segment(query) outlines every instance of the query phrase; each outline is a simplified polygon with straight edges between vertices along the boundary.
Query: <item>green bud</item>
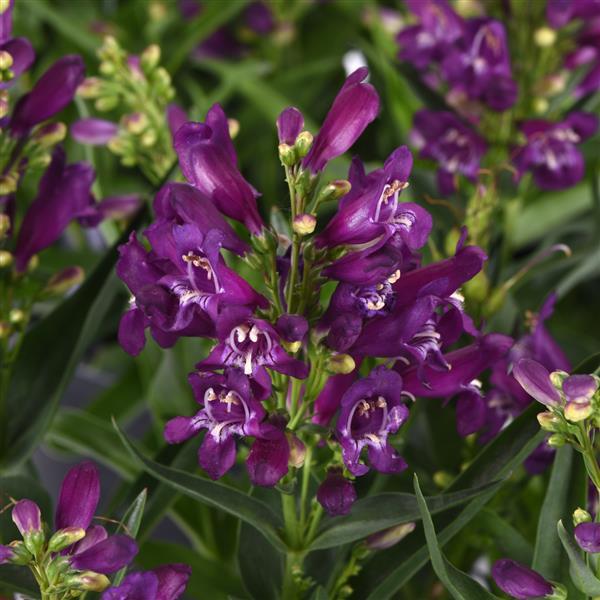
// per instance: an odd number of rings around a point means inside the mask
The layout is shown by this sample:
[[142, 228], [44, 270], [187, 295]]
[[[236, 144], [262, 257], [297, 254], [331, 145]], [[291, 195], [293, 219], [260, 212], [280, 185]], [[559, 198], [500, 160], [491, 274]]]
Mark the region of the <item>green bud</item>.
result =
[[547, 442], [548, 445], [554, 448], [559, 448], [565, 445], [566, 443], [566, 438], [561, 434], [556, 433], [549, 437], [549, 438]]
[[115, 73], [116, 69], [116, 68], [113, 62], [108, 61], [104, 61], [100, 63], [99, 68], [100, 73], [104, 75], [109, 76]]
[[441, 489], [445, 489], [454, 479], [452, 475], [446, 471], [438, 471], [434, 473], [433, 478], [434, 483]]
[[412, 532], [416, 527], [416, 523], [412, 522], [408, 522], [390, 528], [372, 535], [366, 539], [366, 547], [372, 550], [381, 550], [389, 548], [399, 542]]
[[8, 114], [9, 110], [9, 96], [7, 90], [0, 90], [0, 118], [4, 117]]
[[593, 414], [593, 408], [591, 402], [584, 402], [568, 402], [564, 409], [564, 417], [571, 422], [576, 423], [584, 420]]
[[32, 530], [24, 534], [23, 538], [24, 544], [27, 549], [33, 556], [37, 556], [43, 548], [45, 541], [45, 536], [43, 530]]
[[0, 71], [4, 71], [10, 69], [13, 64], [13, 57], [9, 52], [4, 50], [0, 50]]
[[553, 386], [562, 391], [562, 387], [564, 380], [570, 375], [566, 372], [561, 370], [557, 370], [550, 374], [550, 379]]
[[281, 143], [278, 147], [279, 157], [283, 165], [288, 166], [293, 166], [298, 160], [295, 148], [285, 143]]
[[588, 522], [592, 522], [592, 517], [588, 511], [578, 507], [573, 513], [572, 517], [573, 521], [573, 525], [576, 526], [582, 523]]
[[102, 80], [96, 77], [90, 77], [85, 79], [81, 85], [77, 88], [77, 94], [81, 97], [85, 99], [93, 99], [98, 97], [100, 93], [102, 85]]
[[240, 124], [238, 120], [233, 118], [228, 118], [227, 120], [228, 124], [228, 128], [229, 134], [232, 140], [236, 138], [240, 130]]
[[336, 354], [331, 356], [327, 364], [327, 367], [329, 371], [335, 374], [348, 374], [354, 371], [356, 366], [354, 359], [350, 355], [346, 354]]
[[555, 432], [560, 424], [560, 419], [555, 415], [551, 412], [547, 411], [545, 412], [538, 413], [537, 418], [539, 424], [541, 428], [547, 431]]
[[302, 214], [296, 216], [293, 221], [292, 228], [295, 233], [300, 236], [304, 236], [312, 234], [314, 232], [317, 222], [316, 216], [309, 214]]
[[143, 134], [140, 139], [141, 145], [147, 148], [154, 146], [157, 140], [157, 135], [154, 129], [150, 129]]
[[30, 259], [27, 266], [27, 271], [29, 272], [33, 272], [38, 268], [39, 264], [39, 259], [38, 255], [33, 255]]
[[140, 134], [147, 128], [148, 124], [148, 120], [147, 116], [143, 113], [139, 112], [134, 113], [130, 114], [123, 117], [122, 122], [125, 129], [130, 133], [136, 135]]
[[0, 176], [0, 195], [7, 195], [12, 193], [16, 191], [17, 187], [18, 176], [14, 173], [9, 172], [7, 174]]
[[299, 158], [304, 158], [308, 153], [313, 143], [313, 137], [311, 133], [307, 131], [302, 131], [297, 137], [295, 141], [294, 147], [296, 151]]
[[77, 589], [85, 591], [100, 592], [104, 591], [106, 588], [110, 586], [110, 580], [105, 575], [91, 571], [85, 571], [64, 579], [66, 587], [73, 587]]
[[94, 105], [97, 110], [101, 112], [105, 112], [109, 111], [113, 109], [118, 105], [119, 101], [118, 96], [104, 96], [99, 98], [95, 101]]
[[156, 44], [150, 44], [142, 53], [140, 59], [140, 63], [143, 70], [148, 72], [155, 68], [158, 64], [160, 60], [161, 54], [160, 47]]
[[50, 582], [54, 582], [58, 580], [63, 575], [70, 571], [70, 559], [66, 556], [62, 556], [58, 555], [48, 565], [46, 568], [46, 574]]
[[9, 322], [14, 325], [18, 325], [24, 322], [26, 315], [22, 309], [14, 308], [9, 311]]
[[537, 29], [534, 33], [534, 40], [536, 44], [540, 47], [545, 48], [554, 45], [557, 35], [555, 30], [548, 27], [544, 26]]
[[61, 122], [55, 122], [44, 126], [37, 130], [34, 135], [34, 139], [43, 147], [48, 148], [53, 146], [61, 142], [66, 138], [67, 128], [65, 124]]
[[13, 262], [13, 256], [9, 251], [1, 250], [0, 251], [0, 268], [4, 268], [10, 266]]
[[335, 180], [324, 186], [319, 192], [316, 201], [317, 205], [319, 205], [324, 202], [336, 200], [347, 194], [351, 189], [351, 185], [349, 181], [345, 180]]
[[18, 565], [26, 565], [30, 563], [33, 559], [33, 557], [22, 541], [14, 541], [9, 544], [10, 549], [13, 553], [9, 560], [10, 563]]
[[85, 537], [86, 533], [84, 529], [73, 527], [69, 527], [56, 531], [50, 539], [48, 545], [48, 550], [52, 552], [58, 552], [79, 541]]
[[167, 70], [163, 67], [160, 67], [155, 71], [154, 76], [156, 85], [165, 88], [169, 88], [171, 84], [171, 78]]
[[292, 432], [287, 432], [286, 435], [290, 450], [288, 462], [289, 466], [296, 468], [301, 468], [304, 463], [306, 452], [306, 447], [302, 441]]
[[301, 341], [289, 342], [282, 340], [282, 344], [286, 351], [293, 354], [297, 352], [302, 346], [302, 342]]

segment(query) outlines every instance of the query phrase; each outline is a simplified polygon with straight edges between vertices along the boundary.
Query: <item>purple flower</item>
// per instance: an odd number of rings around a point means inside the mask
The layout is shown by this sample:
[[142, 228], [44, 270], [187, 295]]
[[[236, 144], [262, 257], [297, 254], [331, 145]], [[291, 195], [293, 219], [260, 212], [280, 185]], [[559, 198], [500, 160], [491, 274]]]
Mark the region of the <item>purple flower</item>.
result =
[[328, 162], [347, 151], [360, 136], [369, 123], [376, 117], [379, 109], [379, 98], [373, 86], [362, 81], [368, 76], [368, 70], [364, 67], [358, 69], [348, 76], [335, 99], [309, 152], [302, 162], [302, 166], [314, 174], [322, 171]]
[[8, 546], [2, 545], [0, 543], [0, 565], [1, 565], [10, 561], [14, 554], [13, 550]]
[[514, 162], [520, 178], [527, 171], [531, 171], [538, 187], [545, 190], [556, 190], [569, 188], [574, 185], [584, 177], [585, 165], [583, 156], [577, 147], [580, 143], [595, 133], [598, 128], [598, 118], [590, 113], [578, 112], [573, 112], [563, 121], [554, 123], [541, 120], [525, 121], [521, 128], [527, 138], [527, 142], [524, 146], [520, 146], [515, 155]]
[[402, 401], [402, 378], [395, 372], [380, 366], [374, 369], [368, 377], [358, 380], [343, 395], [336, 429], [339, 442], [342, 448], [342, 455], [347, 468], [355, 476], [363, 475], [370, 469], [360, 461], [362, 449], [367, 447], [369, 460], [374, 468], [383, 473], [399, 473], [407, 467], [406, 463], [389, 442], [388, 436], [397, 432], [408, 416], [408, 409]]
[[181, 169], [186, 179], [211, 200], [220, 211], [227, 216], [244, 223], [252, 234], [259, 235], [265, 225], [258, 212], [256, 199], [259, 195], [256, 191], [243, 177], [237, 168], [237, 157], [229, 133], [227, 119], [220, 105], [216, 104], [208, 111], [205, 123], [186, 123], [178, 128], [174, 138], [174, 146], [178, 155]]
[[494, 110], [503, 111], [509, 108], [515, 103], [517, 96], [517, 87], [512, 75], [504, 25], [498, 21], [486, 18], [478, 18], [465, 21], [464, 33], [459, 44], [454, 45], [443, 58], [442, 69], [445, 78], [453, 88], [466, 94], [469, 99], [482, 101]]
[[283, 339], [289, 342], [299, 342], [304, 339], [308, 331], [308, 323], [304, 316], [292, 314], [283, 314], [278, 319], [276, 323], [276, 329]]
[[576, 526], [574, 530], [575, 538], [578, 544], [585, 552], [592, 553], [600, 553], [600, 523], [592, 522], [584, 522]]
[[36, 503], [26, 499], [22, 499], [16, 503], [12, 511], [12, 518], [19, 531], [23, 537], [32, 533], [41, 531], [42, 527], [41, 522], [41, 515], [40, 510]]
[[444, 57], [448, 50], [463, 34], [464, 22], [453, 10], [445, 0], [407, 0], [407, 5], [411, 12], [419, 18], [419, 24], [404, 28], [397, 36], [397, 40], [401, 48], [400, 53], [400, 58], [409, 62], [419, 69], [423, 69], [433, 62], [438, 62]]
[[349, 180], [352, 186], [350, 192], [341, 199], [339, 209], [325, 229], [317, 238], [317, 245], [330, 247], [346, 244], [360, 244], [369, 243], [382, 236], [386, 238], [396, 237], [411, 249], [418, 249], [424, 245], [431, 230], [432, 220], [428, 212], [414, 203], [404, 203], [399, 201], [399, 194], [406, 188], [413, 161], [411, 153], [405, 145], [394, 151], [387, 159], [383, 168], [372, 172], [367, 175], [360, 160], [354, 158], [349, 174]]
[[341, 374], [330, 376], [317, 397], [315, 401], [312, 421], [317, 424], [324, 426], [328, 426], [331, 420], [337, 411], [340, 405], [341, 399], [344, 394], [356, 379], [356, 372], [348, 374]]
[[593, 412], [592, 403], [592, 399], [598, 389], [598, 380], [594, 376], [581, 374], [568, 376], [562, 383], [562, 389], [566, 399], [565, 411], [565, 417], [572, 422], [580, 421], [588, 417]]
[[10, 128], [14, 136], [21, 136], [25, 134], [35, 125], [50, 118], [62, 110], [71, 102], [79, 85], [83, 82], [85, 68], [82, 58], [77, 55], [67, 55], [56, 61], [41, 77], [30, 92], [21, 98], [15, 106], [10, 122]]
[[0, 43], [4, 42], [10, 38], [12, 31], [12, 13], [14, 5], [14, 0], [8, 0], [8, 2], [0, 11]]
[[584, 19], [588, 19], [600, 15], [600, 4], [595, 0], [548, 0], [546, 11], [546, 17], [549, 23], [555, 28], [559, 28], [564, 26], [572, 20], [579, 18]]
[[357, 495], [353, 484], [343, 476], [341, 468], [329, 468], [326, 477], [320, 485], [317, 491], [317, 500], [324, 507], [330, 517], [345, 515], [349, 513], [353, 504], [357, 500]]
[[199, 369], [217, 369], [229, 366], [240, 368], [247, 375], [257, 376], [266, 367], [296, 378], [303, 379], [308, 375], [309, 368], [306, 364], [286, 353], [281, 346], [279, 335], [271, 324], [264, 320], [254, 317], [251, 310], [245, 307], [227, 307], [222, 311], [217, 322], [217, 335], [219, 342], [211, 352], [208, 357], [195, 366]]
[[219, 479], [234, 466], [236, 454], [235, 436], [258, 436], [260, 429], [260, 424], [266, 414], [260, 402], [253, 397], [249, 379], [239, 369], [227, 369], [223, 375], [219, 374], [202, 372], [190, 375], [190, 380], [196, 401], [203, 407], [192, 417], [175, 417], [165, 424], [164, 437], [169, 444], [180, 443], [196, 435], [203, 429], [208, 430], [198, 453], [199, 463], [212, 479]]
[[461, 174], [471, 181], [475, 181], [479, 171], [481, 160], [487, 149], [485, 141], [476, 133], [451, 112], [443, 111], [432, 111], [424, 109], [417, 112], [414, 118], [413, 127], [411, 138], [420, 151], [420, 157], [434, 160], [438, 162], [438, 187], [441, 195], [450, 195], [456, 191], [456, 175]]
[[284, 424], [275, 416], [270, 422], [263, 425], [260, 434], [251, 446], [246, 462], [248, 473], [252, 484], [267, 487], [271, 487], [275, 485], [287, 474], [290, 457], [290, 445], [284, 431]]
[[539, 402], [547, 406], [552, 407], [559, 406], [562, 401], [561, 396], [551, 382], [549, 371], [541, 364], [531, 359], [523, 358], [516, 363], [513, 370], [514, 376], [519, 383], [527, 393]]
[[181, 126], [185, 124], [189, 120], [187, 114], [183, 108], [178, 105], [174, 103], [170, 103], [167, 107], [166, 112], [167, 120], [171, 134], [172, 138], [174, 139], [177, 132]]
[[91, 165], [82, 162], [66, 165], [66, 156], [62, 148], [58, 147], [54, 150], [52, 161], [40, 181], [37, 196], [27, 211], [20, 229], [16, 244], [15, 259], [17, 270], [23, 271], [33, 255], [49, 246], [57, 240], [71, 221], [86, 212], [94, 202], [91, 189], [95, 174]]
[[526, 600], [532, 598], [538, 598], [547, 596], [553, 593], [553, 586], [538, 573], [510, 559], [502, 559], [495, 562], [492, 568], [492, 577], [500, 589], [513, 598], [520, 600]]
[[[0, 52], [8, 53], [12, 61], [10, 69], [12, 77], [9, 81], [0, 82], [0, 90], [10, 87], [15, 83], [21, 74], [30, 68], [35, 58], [35, 53], [29, 41], [25, 37], [20, 37], [9, 39], [2, 41], [0, 35]], [[3, 26], [0, 20], [0, 30]]]
[[277, 120], [278, 142], [287, 144], [291, 146], [295, 143], [296, 139], [304, 127], [304, 119], [302, 113], [294, 107], [290, 107], [283, 110], [280, 114]]
[[70, 131], [73, 138], [80, 143], [94, 145], [104, 145], [117, 135], [119, 128], [117, 124], [103, 119], [95, 118], [85, 118], [77, 121], [72, 125]]
[[191, 568], [184, 564], [169, 564], [161, 566], [149, 571], [129, 573], [119, 586], [107, 589], [101, 596], [102, 600], [176, 600], [181, 597], [184, 592], [191, 573]]

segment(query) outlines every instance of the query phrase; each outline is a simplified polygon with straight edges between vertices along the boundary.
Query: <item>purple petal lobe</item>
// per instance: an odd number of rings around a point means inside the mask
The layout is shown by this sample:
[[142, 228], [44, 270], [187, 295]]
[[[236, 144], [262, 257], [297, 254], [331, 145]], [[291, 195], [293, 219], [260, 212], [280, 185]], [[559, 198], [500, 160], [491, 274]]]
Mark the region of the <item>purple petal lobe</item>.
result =
[[246, 462], [247, 467], [251, 482], [255, 485], [270, 487], [276, 485], [288, 471], [288, 464], [290, 451], [287, 439], [283, 432], [278, 432], [269, 439], [263, 438], [257, 438], [252, 446]]
[[114, 573], [131, 562], [138, 552], [138, 548], [136, 543], [131, 537], [124, 535], [114, 535], [98, 543], [72, 558], [71, 564], [74, 569], [81, 570], [90, 570], [98, 573], [107, 574]]
[[517, 362], [513, 371], [514, 376], [526, 392], [539, 402], [548, 406], [556, 406], [560, 404], [561, 399], [559, 394], [550, 381], [550, 375], [547, 369], [537, 362], [530, 359], [524, 358]]
[[62, 483], [55, 518], [56, 529], [63, 529], [69, 527], [88, 528], [95, 513], [100, 494], [100, 483], [96, 466], [90, 462], [84, 462], [69, 470]]
[[585, 552], [592, 553], [600, 553], [600, 523], [592, 522], [585, 522], [587, 523], [582, 523], [576, 526], [574, 531], [576, 540], [578, 544]]
[[289, 107], [282, 111], [277, 120], [277, 127], [279, 142], [287, 144], [291, 146], [295, 143], [297, 137], [304, 127], [304, 119], [301, 112], [297, 109], [293, 107]]
[[12, 519], [19, 530], [22, 536], [24, 536], [34, 531], [41, 531], [41, 516], [39, 506], [34, 502], [28, 499], [24, 499], [17, 502], [12, 511]]
[[510, 559], [500, 559], [494, 564], [492, 570], [492, 577], [500, 589], [513, 598], [520, 600], [526, 600], [532, 598], [539, 598], [551, 594], [553, 590], [552, 585], [536, 572]]
[[317, 492], [317, 500], [325, 509], [330, 517], [348, 514], [357, 498], [356, 492], [352, 483], [344, 477], [340, 469], [330, 469], [325, 480], [320, 485]]
[[183, 594], [192, 571], [189, 565], [178, 563], [161, 566], [152, 570], [158, 578], [159, 586], [158, 584], [157, 600], [177, 600]]
[[118, 125], [110, 121], [97, 118], [85, 118], [77, 121], [72, 125], [70, 131], [73, 138], [80, 143], [94, 145], [104, 145], [117, 135], [118, 131]]

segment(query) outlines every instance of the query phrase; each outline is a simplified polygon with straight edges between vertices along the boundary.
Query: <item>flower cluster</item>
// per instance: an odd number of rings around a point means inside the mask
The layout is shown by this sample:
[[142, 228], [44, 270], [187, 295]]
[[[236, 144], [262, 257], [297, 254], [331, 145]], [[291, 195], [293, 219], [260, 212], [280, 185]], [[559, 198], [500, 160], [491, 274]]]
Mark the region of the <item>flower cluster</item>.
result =
[[[528, 94], [539, 96], [536, 110], [542, 114], [551, 110], [546, 96], [558, 95], [564, 88], [564, 75], [534, 71], [535, 82], [530, 90], [513, 76], [506, 27], [501, 21], [484, 16], [463, 18], [444, 0], [417, 0], [407, 2], [408, 8], [417, 20], [416, 24], [405, 27], [397, 35], [400, 50], [399, 57], [418, 69], [427, 85], [444, 95], [445, 100], [456, 112], [423, 109], [415, 114], [411, 139], [422, 157], [438, 162], [438, 187], [441, 195], [450, 195], [457, 191], [457, 176], [461, 175], [473, 183], [477, 180], [481, 164], [491, 145], [504, 146], [518, 180], [530, 171], [537, 186], [544, 190], [565, 189], [577, 183], [584, 176], [584, 160], [577, 146], [597, 131], [598, 121], [595, 115], [578, 111], [572, 112], [562, 119], [530, 119], [531, 112], [523, 109], [528, 103]], [[563, 25], [573, 18], [598, 15], [598, 8], [595, 2], [549, 2], [548, 19], [553, 26]], [[572, 65], [594, 60], [596, 52], [589, 40], [594, 24], [584, 26], [579, 48], [567, 58], [567, 64]], [[555, 32], [544, 25], [536, 32], [535, 41], [543, 53], [553, 55], [538, 62], [553, 65]], [[600, 71], [593, 68], [578, 89], [580, 94], [592, 89]], [[512, 109], [504, 128], [498, 129], [498, 116], [493, 113]], [[507, 25], [511, 17], [507, 14]]]
[[[133, 294], [131, 306], [122, 318], [119, 335], [123, 348], [135, 355], [144, 347], [146, 327], [160, 346], [169, 347], [181, 336], [207, 337], [217, 341], [209, 355], [198, 363], [189, 378], [199, 409], [192, 417], [178, 416], [166, 423], [165, 436], [168, 443], [179, 443], [205, 430], [198, 462], [213, 480], [223, 476], [236, 463], [236, 439], [253, 438], [245, 463], [252, 483], [271, 487], [303, 463], [306, 447], [314, 445], [311, 421], [332, 434], [322, 437], [330, 452], [317, 498], [330, 514], [347, 513], [356, 497], [350, 478], [364, 475], [371, 467], [383, 473], [399, 473], [407, 467], [392, 441], [409, 414], [408, 404], [416, 396], [448, 397], [471, 391], [473, 379], [507, 353], [513, 340], [498, 334], [482, 335], [465, 312], [459, 288], [481, 271], [486, 256], [479, 247], [465, 245], [463, 234], [452, 257], [423, 266], [422, 252], [432, 229], [431, 215], [416, 203], [402, 201], [400, 195], [409, 183], [413, 157], [404, 145], [393, 152], [381, 168], [367, 173], [359, 158], [352, 160], [347, 181], [321, 182], [326, 163], [346, 151], [378, 113], [379, 99], [373, 87], [364, 81], [367, 69], [359, 69], [346, 79], [316, 137], [304, 130], [303, 116], [295, 107], [284, 110], [278, 119], [279, 153], [290, 190], [292, 239], [277, 234], [264, 223], [257, 206], [258, 193], [240, 173], [225, 114], [217, 104], [210, 109], [203, 123], [186, 122], [177, 131], [174, 142], [186, 183], [169, 183], [160, 190], [154, 202], [155, 220], [145, 231], [148, 249], [134, 236], [121, 249], [117, 272]], [[227, 252], [243, 256], [247, 264], [265, 274], [265, 297], [226, 264]], [[323, 229], [315, 233], [321, 204], [339, 198], [338, 209]], [[250, 245], [237, 236], [225, 217], [244, 223], [251, 236]], [[325, 309], [320, 292], [327, 280], [337, 285]], [[463, 336], [474, 338], [472, 344], [452, 352], [452, 346]]]
[[0, 563], [10, 563], [29, 567], [34, 575], [43, 597], [76, 596], [88, 591], [102, 592], [102, 600], [176, 600], [184, 592], [191, 570], [185, 565], [179, 564], [165, 565], [148, 572], [132, 572], [118, 585], [112, 586], [108, 576], [116, 573], [131, 563], [138, 551], [135, 541], [129, 535], [119, 534], [110, 535], [102, 525], [92, 524], [100, 496], [100, 484], [97, 470], [93, 463], [86, 462], [72, 468], [63, 479], [55, 516], [55, 532], [49, 536], [48, 526], [42, 520], [40, 509], [35, 502], [27, 499], [17, 500], [12, 510], [12, 519], [22, 537], [6, 546], [0, 544]]

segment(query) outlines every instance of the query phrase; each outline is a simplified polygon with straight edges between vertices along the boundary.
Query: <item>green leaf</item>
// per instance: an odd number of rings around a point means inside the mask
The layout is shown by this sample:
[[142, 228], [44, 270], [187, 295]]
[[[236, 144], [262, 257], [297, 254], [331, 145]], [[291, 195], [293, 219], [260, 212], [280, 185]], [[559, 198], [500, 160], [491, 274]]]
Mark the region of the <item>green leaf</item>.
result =
[[127, 454], [123, 453], [118, 434], [114, 430], [108, 423], [83, 410], [77, 409], [63, 409], [56, 416], [46, 437], [46, 441], [57, 448], [71, 452], [77, 455], [86, 455], [116, 471], [123, 477], [129, 480], [133, 479], [139, 471], [137, 464]]
[[437, 540], [433, 522], [425, 500], [420, 489], [417, 475], [415, 474], [413, 479], [415, 492], [423, 524], [424, 530], [433, 568], [448, 592], [457, 600], [497, 600], [497, 597], [486, 590], [466, 574], [449, 563], [442, 553]]
[[[26, 460], [50, 425], [63, 392], [83, 354], [94, 339], [116, 298], [123, 288], [114, 271], [114, 266], [118, 256], [117, 246], [127, 241], [128, 231], [109, 250], [82, 286], [71, 296], [64, 301], [47, 317], [32, 327], [26, 335], [11, 377], [6, 410], [11, 417], [7, 425], [7, 440], [0, 440], [0, 464], [3, 469]], [[132, 223], [131, 228], [138, 224]]]
[[173, 75], [181, 66], [185, 60], [195, 47], [223, 25], [230, 21], [248, 4], [248, 0], [231, 0], [225, 3], [218, 1], [207, 2], [205, 7], [198, 17], [189, 22], [178, 38], [177, 44], [169, 54], [166, 64], [167, 70]]
[[487, 532], [493, 539], [495, 544], [495, 548], [502, 554], [508, 556], [521, 563], [530, 565], [532, 563], [534, 550], [532, 546], [519, 530], [493, 510], [486, 508], [477, 516], [477, 525]]
[[571, 570], [571, 575], [577, 588], [589, 596], [600, 596], [600, 582], [581, 556], [581, 550], [575, 542], [572, 535], [566, 530], [561, 519], [557, 524], [558, 535], [567, 554], [570, 562]]
[[[361, 499], [354, 504], [350, 515], [326, 520], [325, 524], [310, 546], [310, 550], [324, 549], [355, 541], [366, 537], [371, 534], [405, 522], [418, 520], [420, 516], [417, 499], [414, 495], [406, 493], [384, 493]], [[503, 483], [494, 481], [475, 488], [467, 489], [448, 494], [442, 494], [428, 498], [428, 503], [433, 513], [438, 513], [463, 504], [492, 489], [496, 492]]]
[[569, 510], [568, 499], [571, 470], [573, 459], [573, 450], [571, 446], [564, 446], [558, 450], [553, 464], [551, 476], [538, 522], [536, 541], [532, 568], [542, 574], [545, 578], [555, 580], [560, 579], [561, 553], [555, 525]]
[[[485, 484], [508, 476], [512, 470], [518, 467], [544, 437], [535, 418], [539, 408], [533, 404], [517, 418], [483, 449], [467, 469], [460, 474], [448, 488], [445, 493], [472, 486]], [[425, 538], [415, 532], [403, 542], [396, 552], [390, 551], [382, 556], [378, 555], [371, 562], [365, 565], [355, 584], [355, 589], [371, 600], [383, 600], [393, 597], [427, 562], [429, 556]], [[495, 493], [494, 489], [482, 494], [473, 500], [457, 514], [441, 517], [438, 538], [439, 544], [443, 546], [465, 527], [483, 508]]]
[[0, 592], [5, 593], [18, 593], [23, 594], [32, 599], [36, 599], [40, 598], [40, 594], [39, 589], [30, 571], [25, 566], [10, 565], [0, 565]]
[[578, 364], [572, 372], [574, 374], [589, 374], [596, 373], [600, 372], [600, 352], [598, 352], [588, 357]]
[[161, 465], [147, 458], [134, 447], [115, 422], [113, 422], [125, 447], [147, 472], [169, 485], [174, 489], [200, 502], [217, 507], [256, 527], [273, 546], [282, 551], [286, 551], [286, 547], [278, 531], [282, 526], [281, 519], [264, 503], [228, 486], [175, 469]]
[[565, 277], [560, 280], [556, 286], [556, 292], [560, 299], [570, 292], [573, 288], [586, 281], [596, 279], [600, 274], [600, 245], [594, 249], [583, 253], [576, 267], [569, 270]]
[[[238, 552], [238, 563], [244, 586], [254, 600], [279, 600], [283, 577], [282, 555], [275, 550], [254, 528], [243, 522], [240, 529]], [[260, 557], [260, 567], [257, 563], [257, 557]]]

